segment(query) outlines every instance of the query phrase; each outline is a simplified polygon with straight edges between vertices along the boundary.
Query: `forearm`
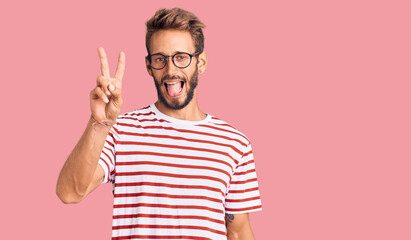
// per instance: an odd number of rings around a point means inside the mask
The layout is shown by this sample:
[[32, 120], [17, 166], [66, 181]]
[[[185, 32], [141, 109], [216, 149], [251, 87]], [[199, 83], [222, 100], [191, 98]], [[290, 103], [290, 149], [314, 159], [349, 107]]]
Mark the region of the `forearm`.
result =
[[253, 240], [255, 239], [253, 233], [251, 229], [251, 227], [249, 227], [239, 232], [233, 232], [227, 231], [227, 240]]
[[252, 231], [248, 213], [242, 214], [232, 214], [226, 213], [225, 220], [226, 220], [227, 238], [229, 240], [253, 240], [255, 239]]
[[84, 197], [91, 182], [98, 163], [99, 158], [101, 153], [107, 136], [109, 132], [108, 128], [97, 123], [93, 127], [93, 121], [90, 119], [82, 136], [64, 164], [59, 176], [56, 189], [57, 194], [62, 201], [66, 203], [79, 202]]

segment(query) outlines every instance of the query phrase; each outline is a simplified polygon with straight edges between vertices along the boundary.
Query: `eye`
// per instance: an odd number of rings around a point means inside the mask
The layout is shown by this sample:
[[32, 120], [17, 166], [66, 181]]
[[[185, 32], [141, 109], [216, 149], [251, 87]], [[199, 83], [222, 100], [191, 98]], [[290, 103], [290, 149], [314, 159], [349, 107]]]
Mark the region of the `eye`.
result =
[[159, 62], [164, 62], [165, 60], [165, 58], [161, 56], [156, 56], [155, 58], [154, 56], [154, 61]]
[[177, 54], [175, 57], [176, 60], [179, 61], [183, 61], [187, 59], [188, 57], [188, 55], [181, 53], [183, 54]]

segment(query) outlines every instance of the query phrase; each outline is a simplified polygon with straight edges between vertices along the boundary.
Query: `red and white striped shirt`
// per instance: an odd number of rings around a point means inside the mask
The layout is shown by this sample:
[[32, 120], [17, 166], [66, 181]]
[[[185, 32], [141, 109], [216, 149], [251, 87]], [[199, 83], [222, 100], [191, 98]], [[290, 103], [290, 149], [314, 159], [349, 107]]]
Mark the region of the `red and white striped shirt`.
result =
[[153, 104], [145, 108], [122, 114], [118, 117], [117, 122], [108, 135], [99, 162], [106, 174], [103, 183], [112, 182], [114, 195], [113, 214], [112, 239], [175, 239], [226, 240], [225, 213], [236, 214], [262, 210], [261, 202], [251, 145], [246, 136], [225, 122], [208, 114], [203, 121], [188, 121], [172, 118], [162, 113]]

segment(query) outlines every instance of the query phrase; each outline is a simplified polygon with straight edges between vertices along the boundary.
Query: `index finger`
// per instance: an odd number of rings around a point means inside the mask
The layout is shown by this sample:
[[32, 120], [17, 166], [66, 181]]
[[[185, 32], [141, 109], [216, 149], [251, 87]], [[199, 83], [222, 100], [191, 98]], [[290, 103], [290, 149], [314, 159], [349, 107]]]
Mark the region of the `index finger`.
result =
[[124, 52], [120, 52], [119, 54], [118, 63], [116, 71], [115, 78], [121, 81], [123, 77], [125, 68], [125, 54]]
[[98, 52], [100, 60], [101, 68], [101, 74], [106, 77], [110, 77], [108, 61], [106, 53], [103, 47], [98, 47]]

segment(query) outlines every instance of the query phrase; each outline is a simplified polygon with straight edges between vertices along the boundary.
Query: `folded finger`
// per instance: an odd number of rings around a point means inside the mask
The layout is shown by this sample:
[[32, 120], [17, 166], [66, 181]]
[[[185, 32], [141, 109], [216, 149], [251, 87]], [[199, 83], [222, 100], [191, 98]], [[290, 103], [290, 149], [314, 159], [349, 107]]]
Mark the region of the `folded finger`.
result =
[[100, 87], [101, 87], [105, 94], [110, 95], [110, 91], [108, 91], [108, 86], [111, 82], [112, 80], [109, 78], [102, 76], [98, 76], [97, 81], [97, 86]]
[[97, 87], [93, 90], [92, 94], [94, 95], [94, 99], [98, 99], [98, 98], [105, 102], [106, 103], [110, 102], [109, 101], [109, 100], [107, 96], [103, 91], [101, 87]]

